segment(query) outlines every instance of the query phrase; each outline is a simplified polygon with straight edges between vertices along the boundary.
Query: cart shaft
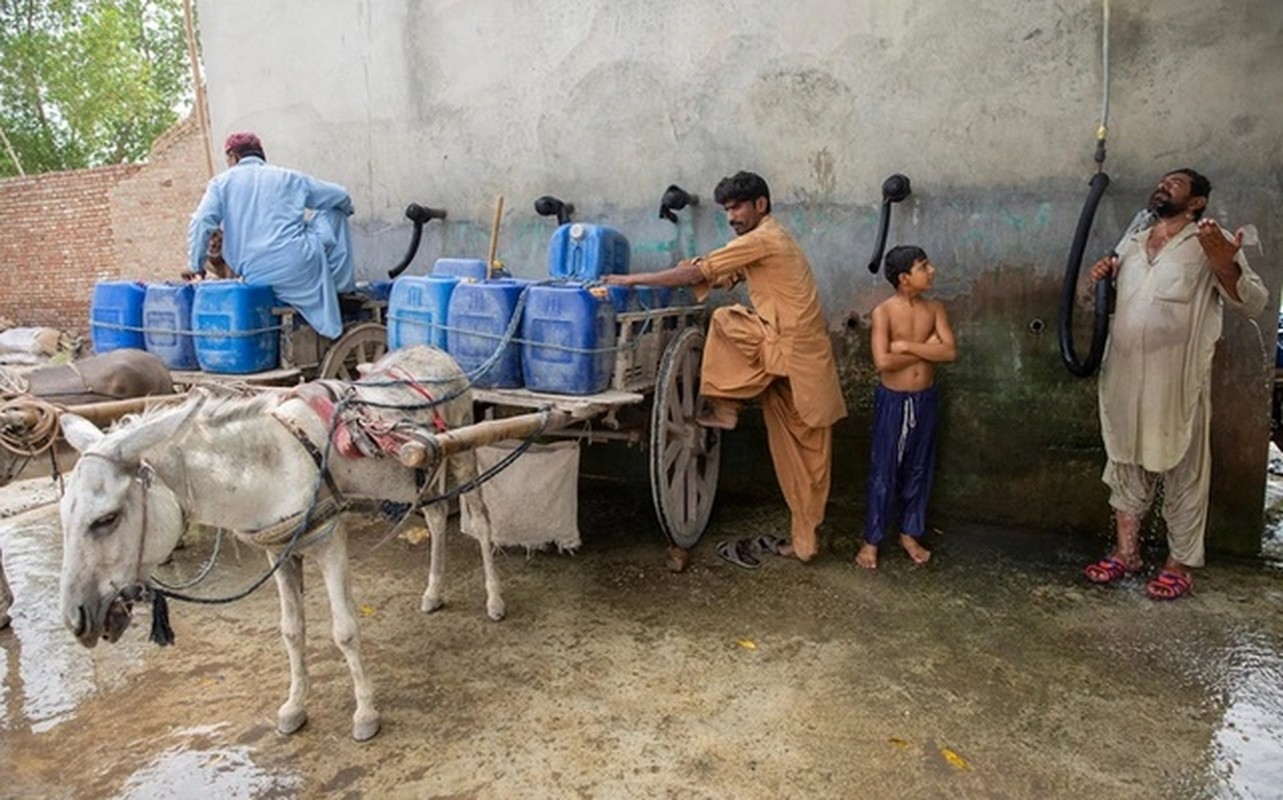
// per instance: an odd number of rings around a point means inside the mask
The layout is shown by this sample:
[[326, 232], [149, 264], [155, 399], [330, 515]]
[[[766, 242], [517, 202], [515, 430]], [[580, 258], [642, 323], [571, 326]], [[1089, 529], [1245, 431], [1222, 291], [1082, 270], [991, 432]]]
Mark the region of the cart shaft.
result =
[[551, 410], [547, 412], [536, 412], [505, 418], [485, 421], [441, 433], [424, 435], [425, 441], [411, 441], [401, 447], [398, 456], [402, 464], [408, 467], [426, 466], [434, 454], [443, 457], [503, 440], [523, 438], [540, 431], [547, 432], [563, 428], [576, 420], [568, 411]]

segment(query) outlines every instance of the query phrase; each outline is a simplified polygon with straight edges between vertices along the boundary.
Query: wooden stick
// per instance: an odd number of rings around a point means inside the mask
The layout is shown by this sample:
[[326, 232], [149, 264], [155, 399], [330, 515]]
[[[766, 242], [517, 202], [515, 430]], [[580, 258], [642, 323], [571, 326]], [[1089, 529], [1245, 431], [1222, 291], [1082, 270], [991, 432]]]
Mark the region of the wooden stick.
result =
[[155, 407], [165, 405], [176, 405], [187, 401], [190, 397], [185, 394], [174, 394], [170, 395], [157, 395], [111, 401], [106, 401], [88, 404], [67, 406], [64, 410], [84, 418], [98, 426], [109, 424], [128, 414], [140, 413]]
[[497, 200], [489, 249], [489, 256], [487, 262], [487, 279], [491, 279], [493, 272], [497, 268], [496, 259], [499, 231], [504, 205], [504, 196], [500, 195]]
[[[100, 427], [113, 423], [127, 414], [140, 413], [158, 406], [179, 404], [189, 399], [187, 394], [172, 394], [170, 395], [157, 395], [67, 406], [52, 406], [58, 414], [71, 413], [81, 417]], [[21, 425], [28, 428], [36, 426], [41, 421], [36, 409], [19, 407], [0, 413], [0, 421], [7, 425]]]
[[[523, 438], [539, 430], [543, 415], [540, 411], [511, 417], [485, 421], [430, 436], [435, 445], [435, 449], [419, 442], [408, 442], [399, 449], [398, 458], [404, 466], [411, 467], [425, 466], [433, 450], [444, 457], [456, 453], [506, 439]], [[564, 427], [574, 420], [566, 411], [550, 411], [544, 430], [546, 432]]]
[[184, 23], [186, 40], [195, 96], [195, 111], [204, 146], [204, 153], [208, 176], [212, 178], [215, 173], [213, 158], [207, 100], [204, 83], [199, 64], [199, 56], [196, 39], [194, 18], [195, 14], [191, 0], [184, 0]]

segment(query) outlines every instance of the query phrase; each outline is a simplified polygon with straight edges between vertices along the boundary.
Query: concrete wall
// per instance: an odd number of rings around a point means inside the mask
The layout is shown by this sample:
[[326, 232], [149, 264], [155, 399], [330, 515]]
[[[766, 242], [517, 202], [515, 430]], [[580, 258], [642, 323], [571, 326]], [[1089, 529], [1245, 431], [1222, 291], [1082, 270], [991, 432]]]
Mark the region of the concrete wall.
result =
[[[336, 2], [205, 0], [199, 4], [215, 140], [238, 128], [262, 134], [269, 159], [346, 184], [354, 195], [362, 275], [376, 278], [402, 255], [407, 231], [400, 211], [411, 201], [448, 207], [450, 222], [431, 226], [412, 272], [423, 272], [436, 256], [485, 255], [495, 196], [507, 196], [499, 254], [519, 275], [538, 276], [551, 223], [533, 215], [531, 200], [548, 192], [575, 203], [582, 221], [609, 221], [630, 235], [637, 269], [666, 267], [676, 255], [715, 248], [730, 232], [707, 200], [677, 228], [655, 217], [660, 194], [673, 181], [708, 198], [717, 179], [742, 167], [760, 171], [772, 184], [778, 216], [799, 236], [814, 265], [840, 352], [853, 417], [840, 431], [835, 497], [840, 523], [853, 525], [861, 499], [869, 405], [868, 312], [891, 288], [865, 269], [874, 240], [882, 179], [894, 171], [911, 176], [915, 194], [897, 208], [890, 240], [924, 245], [939, 267], [938, 294], [950, 302], [963, 354], [942, 376], [948, 399], [934, 514], [1017, 525], [1102, 531], [1107, 523], [1092, 381], [1073, 380], [1059, 363], [1055, 336], [1060, 275], [1088, 180], [1103, 99], [1101, 2], [802, 0], [796, 3], [567, 0]], [[1213, 178], [1212, 214], [1229, 225], [1256, 223], [1264, 249], [1248, 251], [1277, 298], [1280, 182], [1283, 5], [1271, 0], [1112, 3], [1109, 159], [1114, 185], [1103, 203], [1089, 253], [1098, 254], [1112, 243], [1164, 169], [1189, 164]], [[1228, 324], [1217, 368], [1213, 547], [1255, 552], [1260, 538], [1274, 310]]]
[[49, 326], [87, 336], [90, 304], [94, 285], [101, 280], [174, 280], [185, 266], [187, 220], [202, 194], [207, 177], [199, 129], [192, 119], [177, 124], [154, 144], [147, 162], [13, 178], [0, 181], [0, 314], [26, 326]]

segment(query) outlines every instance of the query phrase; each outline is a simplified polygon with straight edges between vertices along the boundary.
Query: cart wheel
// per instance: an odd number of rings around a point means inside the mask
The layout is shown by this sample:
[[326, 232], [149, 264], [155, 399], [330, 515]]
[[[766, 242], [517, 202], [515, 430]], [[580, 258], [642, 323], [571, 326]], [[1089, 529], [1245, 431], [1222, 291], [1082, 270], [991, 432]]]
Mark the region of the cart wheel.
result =
[[720, 457], [720, 433], [697, 425], [700, 362], [705, 338], [699, 328], [687, 328], [679, 333], [666, 349], [661, 359], [651, 413], [649, 457], [652, 497], [661, 528], [673, 545], [687, 549], [693, 547], [703, 534], [711, 513], [718, 481]]
[[330, 346], [323, 359], [318, 375], [319, 379], [336, 379], [346, 381], [356, 381], [360, 376], [357, 367], [361, 364], [374, 362], [387, 352], [387, 331], [385, 326], [377, 323], [361, 323], [347, 330]]

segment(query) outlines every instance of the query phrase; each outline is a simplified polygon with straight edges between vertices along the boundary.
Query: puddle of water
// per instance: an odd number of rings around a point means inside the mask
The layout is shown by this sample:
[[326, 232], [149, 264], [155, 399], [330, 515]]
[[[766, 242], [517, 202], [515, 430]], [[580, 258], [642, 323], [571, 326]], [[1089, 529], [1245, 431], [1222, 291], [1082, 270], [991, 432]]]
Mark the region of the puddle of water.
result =
[[1283, 657], [1277, 644], [1256, 633], [1246, 633], [1236, 637], [1224, 660], [1225, 680], [1229, 703], [1214, 741], [1214, 756], [1217, 773], [1223, 775], [1229, 788], [1248, 797], [1276, 796], [1283, 784]]
[[245, 747], [209, 749], [193, 749], [188, 745], [177, 745], [166, 750], [129, 777], [116, 797], [120, 800], [186, 800], [198, 797], [209, 797], [231, 800], [243, 798], [297, 797], [304, 785], [301, 776], [269, 774], [253, 762], [250, 749]]
[[1271, 441], [1269, 450], [1270, 454], [1269, 465], [1266, 478], [1265, 497], [1265, 523], [1262, 542], [1262, 555], [1268, 559], [1283, 560], [1283, 452]]
[[38, 734], [72, 719], [80, 701], [93, 692], [117, 682], [132, 670], [128, 665], [139, 663], [142, 642], [124, 642], [97, 660], [94, 652], [75, 644], [60, 620], [58, 591], [61, 556], [61, 536], [56, 507], [28, 513], [0, 524], [0, 546], [3, 550], [6, 571], [15, 599], [11, 612], [13, 619], [0, 679], [4, 684], [0, 729], [15, 729], [25, 722]]
[[58, 576], [61, 552], [55, 515], [40, 512], [0, 526], [6, 570], [15, 598], [11, 611], [13, 646], [6, 662], [6, 693], [4, 728], [14, 728], [23, 720], [29, 721], [33, 730], [44, 731], [68, 718], [80, 698], [91, 692], [92, 661], [87, 650], [79, 652], [68, 647], [65, 639], [68, 635], [58, 619]]

